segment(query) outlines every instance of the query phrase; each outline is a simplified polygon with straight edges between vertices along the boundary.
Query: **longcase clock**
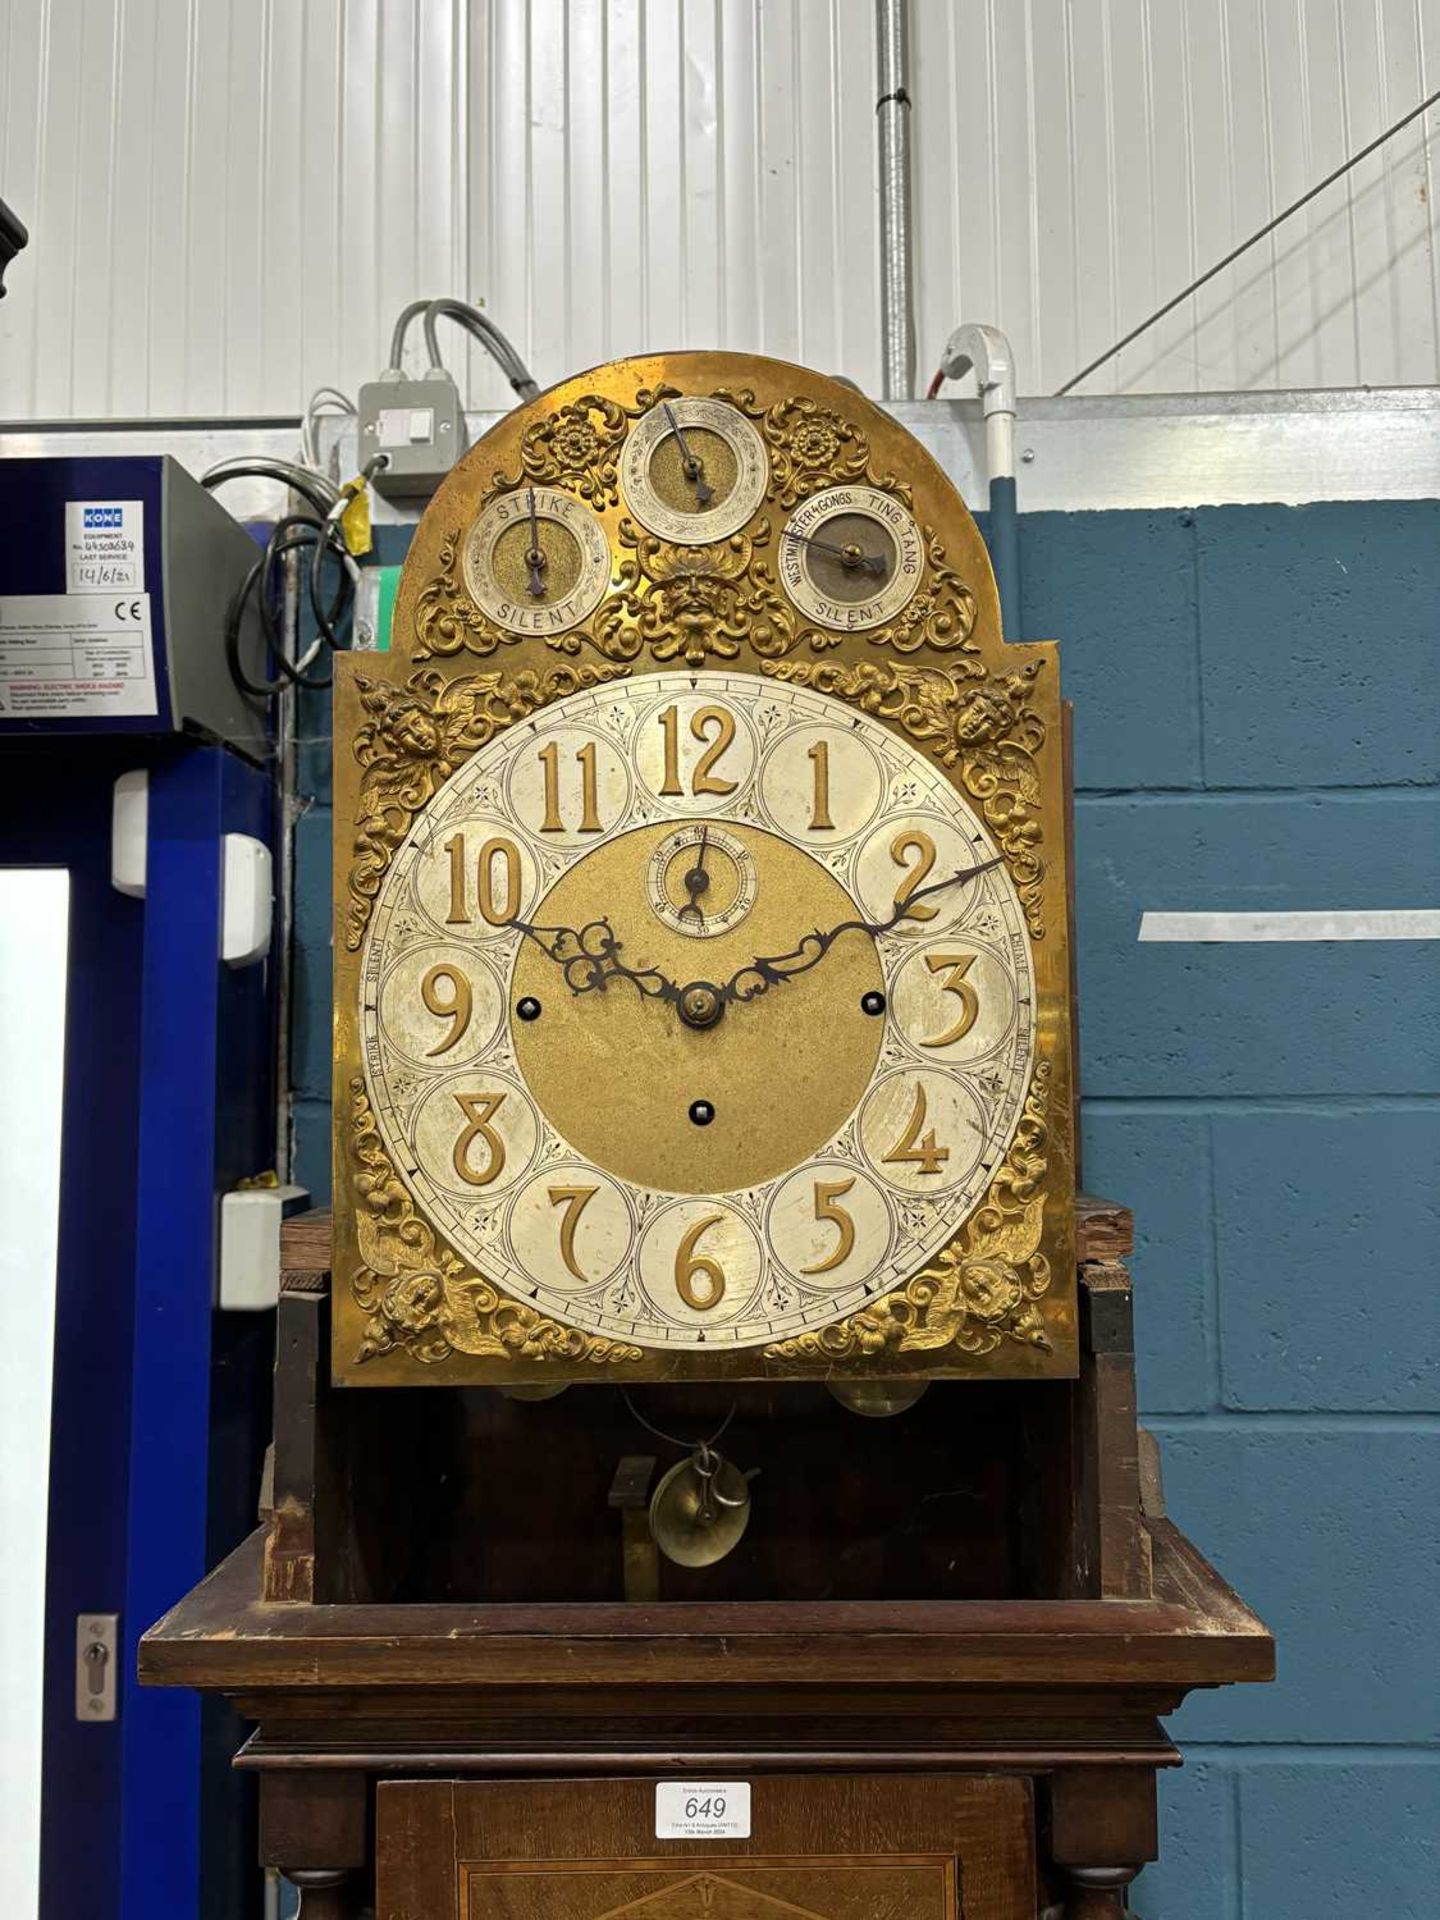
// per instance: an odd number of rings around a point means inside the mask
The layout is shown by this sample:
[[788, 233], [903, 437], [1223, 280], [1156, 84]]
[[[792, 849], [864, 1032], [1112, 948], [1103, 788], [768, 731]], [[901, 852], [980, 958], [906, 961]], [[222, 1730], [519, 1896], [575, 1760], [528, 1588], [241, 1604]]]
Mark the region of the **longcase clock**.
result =
[[421, 522], [404, 571], [389, 654], [341, 657], [336, 686], [335, 1377], [345, 1385], [500, 1384], [534, 1392], [574, 1381], [1055, 1376], [1076, 1371], [1071, 1026], [1060, 692], [1053, 644], [1004, 642], [986, 550], [962, 501], [917, 441], [849, 387], [778, 361], [705, 353], [621, 361], [565, 383], [508, 416], [450, 473]]

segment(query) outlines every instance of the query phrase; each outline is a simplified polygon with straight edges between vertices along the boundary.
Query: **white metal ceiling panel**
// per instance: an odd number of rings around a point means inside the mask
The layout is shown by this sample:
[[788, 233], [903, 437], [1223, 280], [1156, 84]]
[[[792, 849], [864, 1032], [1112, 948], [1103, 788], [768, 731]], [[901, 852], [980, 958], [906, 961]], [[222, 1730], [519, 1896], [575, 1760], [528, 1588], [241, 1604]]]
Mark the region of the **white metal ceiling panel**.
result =
[[[322, 380], [352, 388], [383, 365], [394, 313], [418, 293], [481, 298], [545, 381], [628, 350], [707, 343], [772, 352], [879, 384], [873, 15], [869, 0], [117, 0], [0, 0], [0, 190], [33, 229], [0, 312], [0, 415], [16, 419], [294, 414]], [[1047, 392], [1424, 95], [1440, 46], [1440, 0], [912, 0], [918, 339], [923, 380], [959, 316], [1001, 324], [1014, 338], [1023, 388]], [[1089, 393], [1420, 383], [1440, 380], [1440, 279], [1432, 214], [1434, 114], [1418, 122], [1085, 384]], [[456, 333], [446, 346], [474, 405], [502, 405], [508, 387]]]

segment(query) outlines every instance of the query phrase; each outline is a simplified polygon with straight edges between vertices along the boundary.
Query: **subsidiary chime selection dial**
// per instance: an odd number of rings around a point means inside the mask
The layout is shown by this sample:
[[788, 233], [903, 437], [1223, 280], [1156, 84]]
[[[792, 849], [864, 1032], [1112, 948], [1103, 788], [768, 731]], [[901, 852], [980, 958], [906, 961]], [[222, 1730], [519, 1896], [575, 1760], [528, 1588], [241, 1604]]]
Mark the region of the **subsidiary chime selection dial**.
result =
[[604, 595], [610, 582], [611, 556], [603, 525], [591, 511], [569, 494], [544, 486], [527, 486], [500, 496], [487, 506], [470, 529], [463, 548], [463, 576], [472, 599], [493, 623], [515, 634], [544, 635], [564, 631], [585, 621]]
[[628, 510], [651, 532], [677, 544], [698, 545], [725, 539], [745, 525], [762, 504], [768, 482], [768, 462], [763, 441], [754, 426], [733, 406], [713, 398], [680, 396], [660, 402], [640, 418], [628, 436], [622, 458], [621, 481]]
[[800, 611], [823, 627], [838, 632], [869, 629], [892, 621], [906, 606], [922, 581], [924, 556], [921, 532], [904, 506], [876, 488], [841, 485], [806, 499], [787, 522], [781, 538], [780, 581]]
[[935, 1255], [982, 1200], [1019, 1122], [1035, 1051], [1034, 976], [1023, 906], [984, 826], [934, 762], [880, 723], [812, 690], [708, 671], [628, 679], [574, 694], [501, 733], [452, 774], [401, 845], [384, 879], [363, 950], [359, 1015], [369, 1096], [391, 1160], [433, 1223], [477, 1273], [567, 1324], [651, 1348], [754, 1347], [828, 1324], [902, 1283]]

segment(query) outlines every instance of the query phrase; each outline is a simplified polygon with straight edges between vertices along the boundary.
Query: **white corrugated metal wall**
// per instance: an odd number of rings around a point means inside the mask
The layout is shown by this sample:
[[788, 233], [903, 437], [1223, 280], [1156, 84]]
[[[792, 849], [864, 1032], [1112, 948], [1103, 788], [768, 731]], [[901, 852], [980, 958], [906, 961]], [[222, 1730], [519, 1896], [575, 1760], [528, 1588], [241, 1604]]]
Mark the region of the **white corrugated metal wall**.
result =
[[[354, 385], [382, 365], [392, 315], [416, 291], [481, 295], [545, 381], [628, 349], [704, 343], [771, 351], [879, 385], [872, 8], [865, 0], [378, 0], [0, 0], [0, 192], [33, 228], [0, 311], [0, 415], [11, 419], [292, 414], [320, 381]], [[1023, 392], [1047, 391], [1422, 96], [1440, 61], [1440, 0], [913, 0], [919, 337], [923, 379], [957, 316], [1000, 323], [1015, 339]], [[1440, 276], [1431, 208], [1436, 112], [1417, 123], [1089, 383], [1090, 392], [1430, 382], [1440, 378]], [[471, 401], [500, 404], [509, 390], [472, 361]]]

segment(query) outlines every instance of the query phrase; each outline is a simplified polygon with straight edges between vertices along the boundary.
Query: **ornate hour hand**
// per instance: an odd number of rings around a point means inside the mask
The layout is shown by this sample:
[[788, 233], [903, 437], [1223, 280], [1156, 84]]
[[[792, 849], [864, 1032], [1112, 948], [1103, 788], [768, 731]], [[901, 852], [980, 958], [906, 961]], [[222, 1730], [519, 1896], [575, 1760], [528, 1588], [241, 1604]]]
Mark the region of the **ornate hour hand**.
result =
[[683, 472], [695, 487], [697, 504], [703, 509], [713, 501], [713, 490], [705, 480], [703, 464], [692, 452], [684, 431], [670, 403], [663, 402], [664, 412], [681, 451]]
[[623, 943], [617, 938], [607, 918], [600, 918], [577, 929], [567, 926], [544, 926], [515, 918], [510, 923], [560, 967], [567, 986], [576, 995], [594, 991], [604, 992], [612, 980], [622, 980], [634, 986], [642, 995], [679, 1006], [684, 990], [657, 968], [631, 968], [621, 957]]
[[606, 917], [577, 928], [562, 925], [546, 926], [515, 919], [509, 922], [560, 967], [571, 994], [606, 991], [612, 981], [625, 981], [642, 995], [675, 1006], [685, 1024], [699, 1030], [715, 1025], [729, 1004], [752, 1001], [776, 985], [802, 975], [819, 963], [845, 932], [860, 931], [877, 940], [913, 914], [918, 904], [1002, 864], [999, 856], [914, 891], [888, 918], [880, 921], [853, 919], [807, 934], [789, 953], [757, 957], [736, 972], [722, 987], [701, 980], [680, 985], [658, 968], [633, 968], [621, 958], [623, 947]]
[[[721, 1011], [728, 1004], [753, 1000], [777, 985], [805, 973], [820, 962], [843, 934], [852, 931], [862, 932], [877, 940], [912, 915], [921, 902], [1001, 865], [999, 856], [914, 891], [884, 921], [847, 920], [823, 932], [818, 930], [806, 935], [790, 952], [774, 956], [759, 956], [737, 971], [718, 991]], [[680, 1002], [683, 1017], [684, 1000]]]

